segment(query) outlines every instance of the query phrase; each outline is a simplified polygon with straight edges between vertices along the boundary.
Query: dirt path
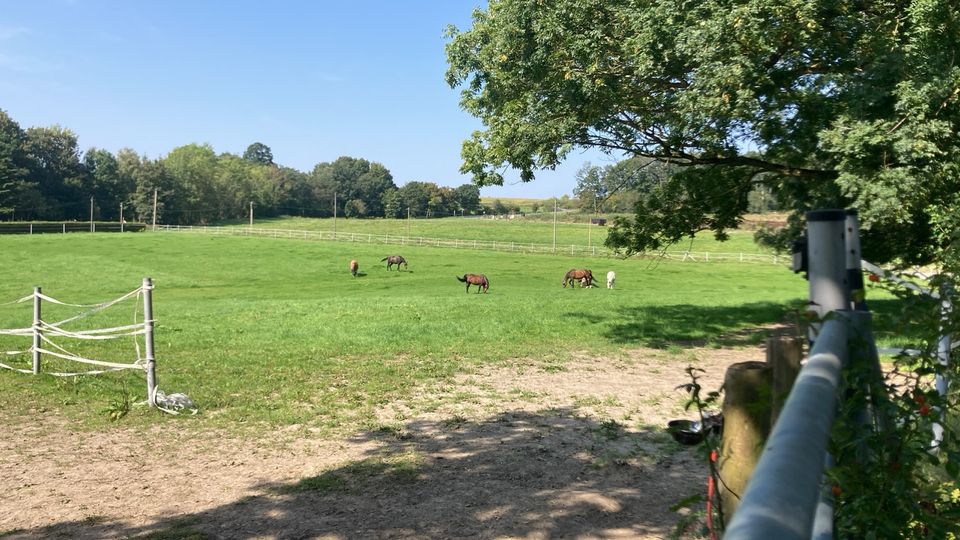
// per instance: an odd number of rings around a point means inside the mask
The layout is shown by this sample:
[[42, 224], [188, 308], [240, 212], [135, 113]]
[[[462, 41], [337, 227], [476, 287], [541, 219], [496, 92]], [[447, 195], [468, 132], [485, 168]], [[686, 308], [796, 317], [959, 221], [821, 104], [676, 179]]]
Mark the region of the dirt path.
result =
[[322, 440], [301, 431], [283, 430], [250, 441], [168, 425], [145, 433], [119, 429], [102, 432], [75, 432], [50, 414], [36, 422], [11, 422], [0, 443], [0, 536], [7, 538], [436, 538], [669, 538], [679, 522], [697, 518], [688, 511], [670, 511], [671, 504], [703, 491], [705, 467], [696, 452], [673, 442], [661, 429], [669, 419], [690, 416], [681, 410], [685, 394], [675, 387], [687, 381], [682, 369], [689, 363], [705, 370], [704, 388], [718, 389], [725, 367], [736, 361], [764, 358], [760, 349], [695, 349], [676, 354], [638, 349], [615, 359], [583, 357], [561, 367], [519, 363], [515, 366], [485, 369], [460, 377], [455, 383], [423, 393], [410, 403], [393, 403], [379, 411], [380, 425], [347, 440]]

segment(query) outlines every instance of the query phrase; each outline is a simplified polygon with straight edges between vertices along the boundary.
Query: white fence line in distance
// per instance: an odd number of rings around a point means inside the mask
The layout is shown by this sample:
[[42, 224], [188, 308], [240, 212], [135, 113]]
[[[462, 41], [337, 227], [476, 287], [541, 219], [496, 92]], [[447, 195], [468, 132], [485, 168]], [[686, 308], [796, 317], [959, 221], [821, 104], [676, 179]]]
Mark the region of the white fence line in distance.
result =
[[[449, 239], [383, 234], [238, 227], [174, 225], [157, 225], [155, 231], [203, 234], [218, 236], [248, 236], [325, 241], [339, 241], [388, 245], [419, 246], [496, 251], [529, 254], [558, 254], [576, 256], [605, 257], [618, 257], [613, 251], [603, 246], [563, 245], [541, 244], [509, 241]], [[635, 258], [674, 260], [684, 262], [740, 262], [747, 263], [788, 264], [791, 257], [774, 254], [744, 253], [728, 253], [697, 251], [663, 251], [636, 255]]]

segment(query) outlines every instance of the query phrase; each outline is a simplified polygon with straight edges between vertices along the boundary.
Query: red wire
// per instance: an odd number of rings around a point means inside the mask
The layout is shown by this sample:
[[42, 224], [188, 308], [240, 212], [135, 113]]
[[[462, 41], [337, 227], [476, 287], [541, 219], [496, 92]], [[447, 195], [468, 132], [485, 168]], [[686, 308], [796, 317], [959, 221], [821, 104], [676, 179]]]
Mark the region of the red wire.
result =
[[[711, 466], [711, 471], [708, 477], [707, 490], [706, 516], [707, 526], [711, 540], [717, 540], [717, 537], [713, 527], [712, 518], [712, 504], [714, 496], [715, 485]], [[712, 463], [716, 463], [717, 455], [715, 450], [711, 452], [710, 458]]]

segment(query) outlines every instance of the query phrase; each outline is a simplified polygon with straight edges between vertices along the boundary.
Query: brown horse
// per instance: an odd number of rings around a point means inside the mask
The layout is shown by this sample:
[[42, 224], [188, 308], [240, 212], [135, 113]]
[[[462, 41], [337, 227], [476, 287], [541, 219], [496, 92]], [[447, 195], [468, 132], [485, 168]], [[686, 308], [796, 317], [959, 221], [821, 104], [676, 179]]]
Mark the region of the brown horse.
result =
[[381, 262], [386, 261], [387, 263], [387, 271], [391, 270], [392, 265], [397, 265], [398, 272], [402, 264], [406, 269], [407, 265], [406, 259], [399, 255], [395, 255], [393, 256], [389, 256], [382, 259], [381, 258]]
[[358, 272], [358, 262], [355, 260], [351, 260], [349, 266], [352, 276], [356, 277]]
[[489, 288], [489, 281], [484, 274], [476, 274], [468, 273], [461, 277], [455, 277], [458, 281], [466, 283], [466, 292], [469, 292], [470, 284], [477, 285], [477, 293], [481, 292], [486, 293]]
[[[592, 286], [593, 284], [594, 278], [590, 269], [571, 269], [566, 273], [562, 283], [563, 287], [566, 288], [569, 282], [570, 287], [574, 288], [577, 281], [581, 282], [581, 286]], [[585, 279], [587, 281], [581, 281]]]

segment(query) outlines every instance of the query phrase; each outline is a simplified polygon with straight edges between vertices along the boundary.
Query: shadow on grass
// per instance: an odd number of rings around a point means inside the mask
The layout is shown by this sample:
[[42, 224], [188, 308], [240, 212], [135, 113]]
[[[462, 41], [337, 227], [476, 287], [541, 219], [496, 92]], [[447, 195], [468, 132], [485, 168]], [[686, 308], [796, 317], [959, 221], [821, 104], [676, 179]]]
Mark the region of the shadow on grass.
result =
[[512, 411], [476, 423], [458, 416], [442, 421], [417, 421], [398, 427], [384, 427], [359, 434], [354, 441], [372, 449], [339, 466], [295, 482], [260, 484], [251, 489], [252, 495], [212, 509], [160, 517], [147, 526], [131, 526], [104, 518], [59, 523], [41, 528], [8, 532], [4, 538], [68, 537], [73, 538], [133, 537], [158, 539], [177, 538], [358, 538], [643, 537], [666, 538], [682, 518], [667, 507], [702, 490], [706, 467], [694, 452], [678, 445], [659, 427], [630, 432], [614, 421], [598, 422], [584, 417], [573, 407], [535, 413]]
[[735, 306], [707, 307], [687, 304], [632, 307], [609, 312], [599, 316], [595, 313], [572, 313], [568, 315], [604, 327], [603, 335], [613, 343], [665, 348], [672, 346], [693, 347], [710, 344], [725, 347], [747, 346], [760, 344], [769, 335], [792, 331], [784, 325], [795, 326], [795, 317], [791, 314], [802, 301], [793, 302], [757, 302]]

